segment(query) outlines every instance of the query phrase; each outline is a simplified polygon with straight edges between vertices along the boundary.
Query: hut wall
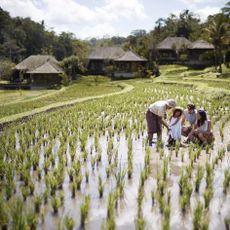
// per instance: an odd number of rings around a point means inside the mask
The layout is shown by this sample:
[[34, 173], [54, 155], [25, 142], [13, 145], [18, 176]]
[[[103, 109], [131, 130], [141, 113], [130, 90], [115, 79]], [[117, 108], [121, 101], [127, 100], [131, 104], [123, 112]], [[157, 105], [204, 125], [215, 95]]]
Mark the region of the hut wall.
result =
[[61, 84], [61, 76], [57, 74], [33, 74], [32, 76], [31, 74], [32, 84], [32, 85], [41, 86], [51, 86], [57, 84]]

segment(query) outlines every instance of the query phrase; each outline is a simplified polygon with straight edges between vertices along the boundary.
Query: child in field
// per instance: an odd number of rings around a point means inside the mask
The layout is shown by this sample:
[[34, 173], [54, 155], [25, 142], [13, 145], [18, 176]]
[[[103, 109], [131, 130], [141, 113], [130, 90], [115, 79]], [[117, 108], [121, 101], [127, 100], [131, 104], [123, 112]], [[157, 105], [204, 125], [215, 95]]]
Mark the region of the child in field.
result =
[[200, 144], [204, 145], [211, 144], [214, 140], [213, 131], [212, 133], [211, 126], [211, 121], [207, 119], [207, 114], [204, 110], [200, 109], [198, 112], [197, 121], [197, 123], [194, 130], [189, 134], [188, 139], [193, 141], [197, 139], [200, 143]]
[[169, 147], [171, 145], [175, 145], [176, 141], [179, 141], [180, 143], [181, 137], [182, 125], [181, 125], [183, 110], [181, 108], [177, 107], [176, 107], [173, 112], [173, 114], [170, 120], [170, 127], [168, 143]]

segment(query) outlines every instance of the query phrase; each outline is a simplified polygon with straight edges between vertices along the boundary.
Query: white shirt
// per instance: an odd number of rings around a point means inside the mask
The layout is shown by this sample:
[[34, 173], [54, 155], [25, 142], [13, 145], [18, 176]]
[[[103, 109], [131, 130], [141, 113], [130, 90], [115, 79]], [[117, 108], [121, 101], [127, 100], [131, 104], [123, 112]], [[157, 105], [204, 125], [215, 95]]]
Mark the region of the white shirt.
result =
[[184, 116], [186, 120], [187, 121], [191, 124], [189, 125], [192, 125], [196, 123], [197, 115], [197, 110], [194, 110], [193, 113], [189, 114], [191, 113], [188, 113], [188, 109], [185, 109], [183, 113]]
[[199, 127], [198, 126], [198, 130], [206, 132], [208, 131], [208, 120], [205, 120], [204, 124]]
[[166, 109], [167, 101], [158, 101], [150, 105], [148, 109], [153, 113], [161, 117], [164, 117], [164, 115], [166, 111]]
[[[177, 119], [179, 118], [176, 118], [172, 117], [170, 123], [170, 129], [171, 129], [169, 133], [174, 140], [180, 140], [181, 138], [181, 119], [180, 117], [178, 122]], [[177, 120], [177, 124], [176, 122]]]

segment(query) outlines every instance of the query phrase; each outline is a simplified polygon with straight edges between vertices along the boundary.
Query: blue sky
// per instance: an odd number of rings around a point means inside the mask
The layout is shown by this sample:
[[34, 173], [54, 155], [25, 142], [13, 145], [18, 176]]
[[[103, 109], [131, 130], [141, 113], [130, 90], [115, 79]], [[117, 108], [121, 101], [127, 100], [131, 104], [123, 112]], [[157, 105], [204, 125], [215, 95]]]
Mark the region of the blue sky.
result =
[[165, 18], [171, 13], [178, 14], [185, 9], [189, 9], [197, 15], [203, 20], [210, 14], [217, 13], [227, 2], [227, 0], [144, 0], [1, 0], [0, 5], [3, 9], [8, 11], [12, 17], [16, 16], [29, 17], [36, 21], [40, 22], [44, 20], [47, 29], [52, 29], [58, 33], [63, 31], [68, 32], [73, 32], [77, 38], [85, 39], [85, 38], [109, 36], [128, 36], [132, 30], [139, 29], [151, 30], [154, 26], [155, 21], [160, 17]]

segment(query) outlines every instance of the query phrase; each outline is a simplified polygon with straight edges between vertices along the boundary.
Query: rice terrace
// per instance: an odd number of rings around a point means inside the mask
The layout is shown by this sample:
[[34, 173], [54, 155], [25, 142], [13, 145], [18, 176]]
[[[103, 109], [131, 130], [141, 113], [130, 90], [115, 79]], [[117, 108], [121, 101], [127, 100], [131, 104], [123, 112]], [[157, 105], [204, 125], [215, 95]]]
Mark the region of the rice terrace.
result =
[[[205, 22], [200, 21], [193, 13], [188, 10], [176, 15], [163, 19], [150, 31], [136, 30], [127, 37], [109, 37], [86, 39], [78, 39], [71, 33], [64, 32], [59, 35], [47, 29], [42, 23], [8, 13], [8, 4], [4, 1], [0, 5], [0, 18], [5, 26], [0, 27], [0, 44], [2, 49], [0, 53], [0, 229], [30, 229], [67, 229], [144, 230], [159, 229], [230, 230], [230, 53], [229, 2], [223, 5], [219, 13], [209, 15]], [[214, 33], [214, 25], [222, 30]], [[70, 0], [74, 9], [76, 2]]]

